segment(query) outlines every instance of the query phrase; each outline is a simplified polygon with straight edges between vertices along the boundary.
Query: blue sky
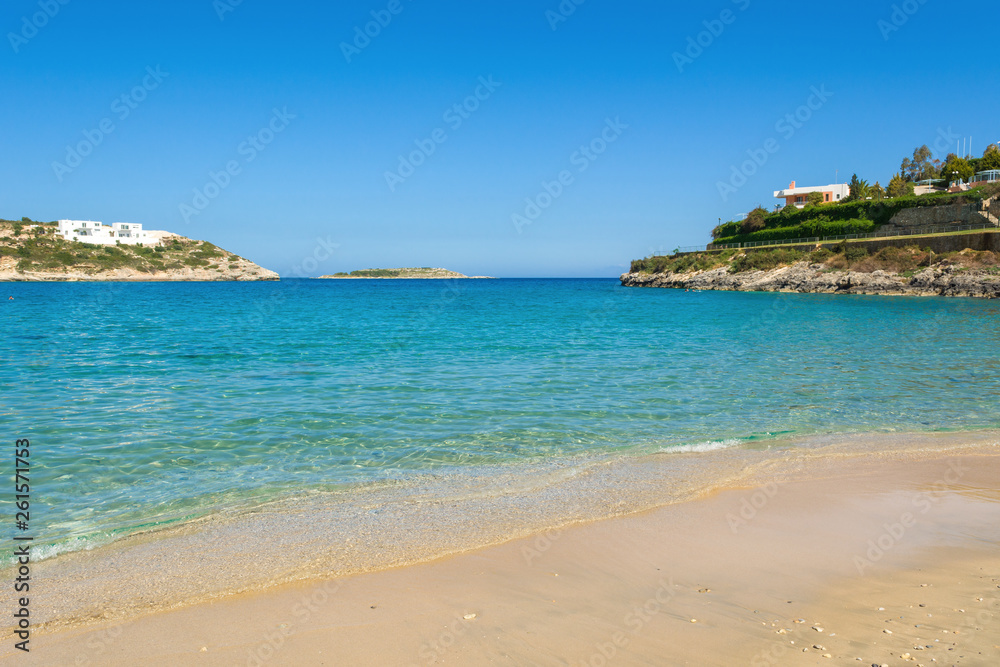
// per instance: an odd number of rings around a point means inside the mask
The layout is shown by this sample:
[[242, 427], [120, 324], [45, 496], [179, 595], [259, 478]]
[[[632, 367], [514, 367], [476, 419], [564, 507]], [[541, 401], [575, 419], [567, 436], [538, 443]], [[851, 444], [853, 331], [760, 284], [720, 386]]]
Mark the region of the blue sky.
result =
[[[633, 258], [707, 242], [712, 226], [763, 203], [793, 179], [803, 186], [845, 181], [853, 174], [884, 184], [917, 145], [955, 150], [955, 137], [971, 137], [976, 156], [999, 137], [1000, 68], [975, 61], [990, 45], [1000, 11], [990, 0], [955, 6], [936, 1], [803, 3], [733, 0], [693, 3], [583, 1], [483, 2], [380, 0], [331, 3], [189, 0], [161, 3], [12, 0], [1, 9], [0, 79], [3, 83], [0, 218], [126, 220], [207, 240], [289, 276], [376, 267], [441, 266], [466, 273], [502, 276], [617, 276]], [[732, 174], [756, 154], [745, 183]], [[719, 182], [740, 183], [722, 196]]]

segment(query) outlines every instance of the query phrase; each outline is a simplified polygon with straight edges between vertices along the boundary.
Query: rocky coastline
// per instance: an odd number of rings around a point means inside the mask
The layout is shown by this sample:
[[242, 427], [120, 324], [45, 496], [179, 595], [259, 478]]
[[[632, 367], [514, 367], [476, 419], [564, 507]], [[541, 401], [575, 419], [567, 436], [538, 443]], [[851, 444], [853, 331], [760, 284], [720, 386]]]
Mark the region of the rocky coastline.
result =
[[872, 295], [944, 296], [951, 297], [1000, 298], [1000, 276], [996, 271], [985, 268], [965, 268], [948, 265], [931, 266], [910, 275], [880, 270], [868, 272], [849, 270], [831, 270], [823, 264], [798, 262], [793, 264], [766, 270], [755, 270], [733, 273], [728, 266], [687, 273], [626, 273], [621, 276], [622, 285], [630, 287], [649, 287], [691, 290], [745, 291]]
[[0, 282], [202, 282], [233, 281], [237, 282], [276, 281], [281, 280], [278, 274], [242, 258], [230, 262], [228, 266], [204, 268], [186, 267], [159, 271], [143, 272], [130, 268], [121, 268], [90, 272], [74, 268], [32, 271], [21, 271], [16, 268], [16, 262], [6, 262], [4, 257], [0, 262]]
[[0, 282], [157, 282], [276, 281], [281, 279], [278, 274], [242, 257], [206, 242], [192, 239], [169, 232], [152, 230], [148, 232], [155, 243], [149, 247], [125, 245], [107, 246], [69, 242], [56, 237], [53, 223], [45, 223], [0, 221]]

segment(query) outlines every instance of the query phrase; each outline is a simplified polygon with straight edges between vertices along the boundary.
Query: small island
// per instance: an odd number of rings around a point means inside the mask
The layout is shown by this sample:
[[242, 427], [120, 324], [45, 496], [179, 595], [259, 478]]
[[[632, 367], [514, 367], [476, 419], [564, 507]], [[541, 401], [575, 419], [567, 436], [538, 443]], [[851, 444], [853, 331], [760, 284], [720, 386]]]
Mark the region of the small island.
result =
[[441, 268], [422, 267], [418, 268], [372, 269], [359, 270], [348, 273], [344, 272], [322, 276], [318, 279], [434, 279], [438, 280], [459, 279], [493, 279], [486, 276], [467, 276], [463, 274]]

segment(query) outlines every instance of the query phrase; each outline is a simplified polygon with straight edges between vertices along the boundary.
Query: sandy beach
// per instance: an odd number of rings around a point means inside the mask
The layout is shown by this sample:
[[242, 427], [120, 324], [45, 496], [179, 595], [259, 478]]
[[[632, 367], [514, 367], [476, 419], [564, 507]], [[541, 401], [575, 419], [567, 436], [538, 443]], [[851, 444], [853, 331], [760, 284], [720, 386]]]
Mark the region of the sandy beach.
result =
[[[792, 480], [718, 491], [701, 498], [629, 516], [587, 523], [421, 564], [331, 580], [317, 580], [120, 621], [62, 630], [33, 637], [31, 654], [17, 656], [23, 664], [68, 665], [587, 665], [991, 665], [1000, 660], [1000, 461], [992, 445], [943, 454], [826, 458]], [[12, 658], [10, 639], [4, 642], [3, 660]]]

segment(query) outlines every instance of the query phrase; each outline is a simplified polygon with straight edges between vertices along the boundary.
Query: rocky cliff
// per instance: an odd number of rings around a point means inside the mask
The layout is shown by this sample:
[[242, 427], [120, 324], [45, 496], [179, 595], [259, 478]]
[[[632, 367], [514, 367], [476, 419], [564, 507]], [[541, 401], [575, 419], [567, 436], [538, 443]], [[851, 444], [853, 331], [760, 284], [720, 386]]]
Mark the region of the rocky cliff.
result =
[[961, 297], [1000, 298], [1000, 276], [979, 269], [958, 273], [951, 267], [927, 269], [909, 277], [883, 271], [868, 273], [849, 271], [825, 271], [822, 265], [801, 263], [770, 270], [732, 274], [725, 268], [689, 274], [624, 274], [621, 278], [623, 285], [634, 287], [657, 287], [698, 290], [753, 291], [890, 295], [950, 296]]
[[[656, 287], [693, 290], [753, 291], [846, 294], [943, 296], [989, 298], [1000, 298], [1000, 255], [990, 252], [963, 251], [937, 260], [918, 250], [904, 251], [889, 249], [880, 254], [849, 261], [842, 255], [835, 255], [822, 262], [813, 261], [816, 255], [770, 268], [740, 268], [762, 259], [738, 255], [724, 261], [721, 266], [690, 270], [627, 273], [621, 276], [622, 285], [633, 287]], [[880, 268], [899, 262], [917, 264], [907, 270]], [[891, 252], [891, 261], [886, 261]]]

